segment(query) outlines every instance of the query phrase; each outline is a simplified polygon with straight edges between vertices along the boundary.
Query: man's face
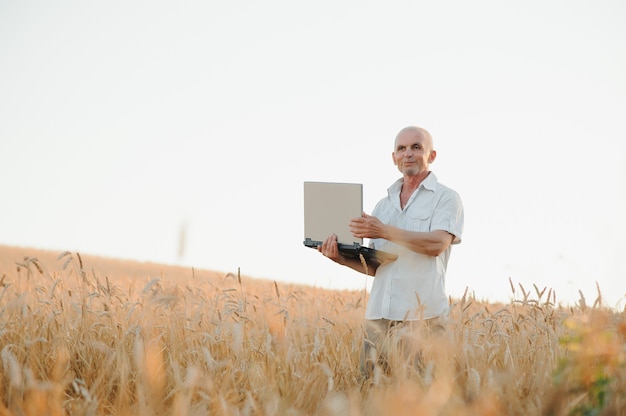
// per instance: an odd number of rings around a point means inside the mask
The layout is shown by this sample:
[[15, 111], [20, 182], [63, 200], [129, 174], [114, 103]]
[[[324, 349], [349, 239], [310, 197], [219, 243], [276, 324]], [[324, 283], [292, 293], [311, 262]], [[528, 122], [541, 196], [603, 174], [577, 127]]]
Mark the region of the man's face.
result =
[[402, 173], [406, 176], [413, 176], [421, 173], [428, 172], [429, 166], [435, 159], [436, 153], [432, 148], [432, 141], [425, 135], [419, 131], [411, 130], [400, 131], [396, 139], [394, 152], [392, 154], [394, 163]]

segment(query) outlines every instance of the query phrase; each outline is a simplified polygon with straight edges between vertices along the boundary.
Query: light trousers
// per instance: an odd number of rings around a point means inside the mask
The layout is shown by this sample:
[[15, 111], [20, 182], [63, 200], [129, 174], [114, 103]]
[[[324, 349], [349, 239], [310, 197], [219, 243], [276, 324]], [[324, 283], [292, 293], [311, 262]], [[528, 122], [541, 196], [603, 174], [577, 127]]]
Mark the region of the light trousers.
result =
[[394, 321], [385, 319], [365, 320], [365, 337], [360, 362], [360, 367], [362, 375], [367, 378], [372, 377], [375, 367], [379, 366], [382, 371], [388, 374], [394, 369], [399, 369], [413, 371], [421, 371], [423, 366], [422, 351], [424, 345], [429, 342], [432, 336], [442, 334], [445, 329], [445, 317], [441, 316], [424, 320], [406, 321]]

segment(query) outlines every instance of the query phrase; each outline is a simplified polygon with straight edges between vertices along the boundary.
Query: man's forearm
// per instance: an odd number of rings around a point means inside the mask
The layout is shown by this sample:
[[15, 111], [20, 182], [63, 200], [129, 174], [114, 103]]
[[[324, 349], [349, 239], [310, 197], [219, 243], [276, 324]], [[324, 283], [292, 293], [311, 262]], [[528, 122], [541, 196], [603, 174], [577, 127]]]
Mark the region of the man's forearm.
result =
[[369, 263], [363, 258], [363, 263], [360, 259], [352, 258], [347, 258], [345, 256], [339, 264], [350, 268], [356, 271], [367, 275], [374, 276], [378, 265], [373, 265]]
[[436, 257], [446, 250], [453, 240], [453, 236], [447, 232], [442, 230], [437, 230], [429, 232], [424, 232], [410, 231], [388, 225], [384, 226], [384, 239], [405, 247], [415, 252]]

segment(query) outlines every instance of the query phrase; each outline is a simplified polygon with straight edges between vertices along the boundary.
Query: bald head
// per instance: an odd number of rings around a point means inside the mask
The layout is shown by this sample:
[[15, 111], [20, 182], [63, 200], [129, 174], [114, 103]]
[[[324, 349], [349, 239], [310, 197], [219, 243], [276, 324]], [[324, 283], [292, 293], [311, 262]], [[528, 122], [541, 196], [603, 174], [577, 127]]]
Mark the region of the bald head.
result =
[[431, 135], [423, 128], [412, 126], [404, 128], [397, 134], [392, 154], [393, 162], [403, 174], [405, 179], [410, 178], [423, 178], [429, 174], [429, 165], [434, 162], [437, 154], [433, 147], [433, 143]]
[[427, 150], [433, 150], [434, 146], [432, 137], [427, 130], [420, 127], [414, 126], [409, 126], [404, 128], [398, 133], [394, 142], [394, 150], [397, 148], [398, 139], [401, 135], [410, 134], [415, 135], [413, 136], [418, 136], [424, 139], [423, 145], [429, 149]]

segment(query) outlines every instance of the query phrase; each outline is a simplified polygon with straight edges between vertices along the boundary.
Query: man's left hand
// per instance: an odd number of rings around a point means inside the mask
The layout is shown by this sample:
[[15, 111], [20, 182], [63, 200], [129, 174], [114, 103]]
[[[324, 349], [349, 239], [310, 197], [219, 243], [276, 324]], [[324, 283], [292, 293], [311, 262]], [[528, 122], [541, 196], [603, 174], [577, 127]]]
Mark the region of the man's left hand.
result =
[[361, 217], [352, 219], [349, 225], [351, 231], [354, 237], [361, 238], [368, 238], [373, 239], [380, 238], [384, 238], [384, 232], [385, 226], [377, 217], [371, 216], [363, 212]]

